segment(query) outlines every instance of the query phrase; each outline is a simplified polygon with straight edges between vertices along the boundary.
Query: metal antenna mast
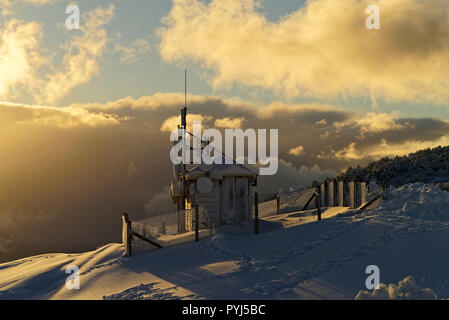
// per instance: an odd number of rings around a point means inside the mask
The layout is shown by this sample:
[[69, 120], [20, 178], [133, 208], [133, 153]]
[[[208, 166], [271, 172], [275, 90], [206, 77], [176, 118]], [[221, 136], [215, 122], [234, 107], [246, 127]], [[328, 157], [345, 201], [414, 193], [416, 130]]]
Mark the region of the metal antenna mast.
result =
[[[186, 121], [187, 115], [187, 70], [185, 70], [185, 103], [184, 107], [181, 111], [181, 127], [183, 138], [181, 139], [187, 139], [186, 138], [187, 126], [187, 119]], [[181, 201], [180, 206], [181, 210], [185, 209], [186, 187], [187, 187], [186, 180], [186, 166], [183, 160], [182, 167], [182, 184], [183, 188], [182, 192], [182, 196], [180, 200]], [[183, 158], [185, 161], [185, 156], [183, 153]], [[183, 140], [183, 144], [184, 143], [186, 142]]]
[[186, 131], [187, 127], [187, 123], [186, 121], [187, 113], [187, 70], [185, 70], [185, 103], [184, 107], [181, 111], [181, 128], [185, 129]]

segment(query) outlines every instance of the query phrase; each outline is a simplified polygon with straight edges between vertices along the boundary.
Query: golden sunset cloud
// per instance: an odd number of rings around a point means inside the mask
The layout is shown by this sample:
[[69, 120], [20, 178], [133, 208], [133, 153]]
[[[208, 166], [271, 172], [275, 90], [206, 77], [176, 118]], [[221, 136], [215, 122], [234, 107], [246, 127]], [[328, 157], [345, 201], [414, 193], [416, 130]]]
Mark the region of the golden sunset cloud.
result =
[[103, 54], [108, 40], [107, 32], [104, 26], [113, 18], [116, 7], [112, 4], [105, 8], [100, 7], [92, 10], [84, 14], [84, 23], [81, 29], [82, 34], [75, 37], [65, 45], [66, 51], [63, 60], [63, 68], [55, 73], [48, 75], [45, 86], [35, 96], [37, 103], [41, 103], [54, 104], [62, 98], [75, 87], [88, 82], [91, 78], [99, 73], [99, 61]]
[[[442, 0], [429, 1], [409, 0], [309, 0], [305, 6], [275, 22], [268, 21], [257, 9], [261, 2], [254, 0], [214, 0], [206, 3], [196, 0], [175, 0], [172, 9], [164, 21], [166, 26], [159, 31], [161, 39], [160, 52], [163, 59], [170, 62], [193, 60], [211, 69], [210, 80], [215, 87], [224, 87], [234, 83], [265, 88], [293, 97], [297, 96], [327, 98], [369, 97], [374, 103], [379, 99], [390, 101], [425, 101], [435, 103], [445, 102], [449, 97], [449, 2]], [[368, 30], [364, 24], [368, 16], [365, 11], [369, 5], [376, 5], [380, 8], [381, 30]]]
[[290, 149], [289, 154], [296, 156], [300, 156], [300, 155], [304, 154], [304, 148], [303, 146], [300, 146]]

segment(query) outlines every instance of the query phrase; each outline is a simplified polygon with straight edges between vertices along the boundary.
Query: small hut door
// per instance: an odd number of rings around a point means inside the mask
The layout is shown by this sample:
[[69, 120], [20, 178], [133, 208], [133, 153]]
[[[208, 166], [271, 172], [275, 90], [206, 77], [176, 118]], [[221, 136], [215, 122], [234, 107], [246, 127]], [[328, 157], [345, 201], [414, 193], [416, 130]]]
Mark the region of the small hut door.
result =
[[233, 224], [240, 223], [248, 221], [249, 203], [248, 178], [244, 177], [225, 177], [223, 181], [223, 214], [222, 219], [223, 223], [229, 224]]
[[223, 212], [222, 221], [226, 224], [235, 224], [235, 177], [225, 177], [223, 181]]
[[236, 194], [235, 198], [236, 204], [236, 222], [241, 223], [248, 222], [249, 202], [248, 177], [236, 177]]

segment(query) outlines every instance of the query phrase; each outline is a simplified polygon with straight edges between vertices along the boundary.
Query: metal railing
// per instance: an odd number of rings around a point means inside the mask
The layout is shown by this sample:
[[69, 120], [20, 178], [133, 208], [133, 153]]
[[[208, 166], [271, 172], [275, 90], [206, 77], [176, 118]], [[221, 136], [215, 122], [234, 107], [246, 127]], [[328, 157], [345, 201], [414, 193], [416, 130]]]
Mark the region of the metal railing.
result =
[[192, 241], [198, 241], [200, 237], [211, 235], [215, 229], [216, 225], [210, 218], [208, 212], [203, 208], [197, 206], [191, 209], [181, 210], [172, 214], [153, 216], [138, 220], [130, 220], [127, 214], [123, 214], [123, 242], [128, 255], [131, 255], [131, 252], [142, 251], [155, 248], [163, 248], [161, 247]]
[[278, 194], [277, 199], [277, 214], [290, 213], [316, 208], [314, 203], [311, 199], [315, 193], [315, 188], [309, 188], [305, 189], [291, 192], [286, 192]]

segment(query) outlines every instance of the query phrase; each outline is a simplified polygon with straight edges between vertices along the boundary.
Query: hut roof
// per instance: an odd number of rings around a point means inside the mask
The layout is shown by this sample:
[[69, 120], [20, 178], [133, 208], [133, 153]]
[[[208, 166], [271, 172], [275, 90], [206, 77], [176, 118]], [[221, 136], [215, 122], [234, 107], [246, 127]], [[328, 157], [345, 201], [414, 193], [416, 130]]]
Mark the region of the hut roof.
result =
[[189, 170], [186, 175], [187, 180], [195, 180], [201, 177], [205, 177], [207, 176], [212, 179], [219, 180], [226, 176], [243, 176], [252, 177], [256, 178], [258, 174], [254, 171], [241, 164], [235, 163], [233, 164], [217, 164], [211, 165], [210, 170], [206, 170], [203, 166], [198, 165]]

